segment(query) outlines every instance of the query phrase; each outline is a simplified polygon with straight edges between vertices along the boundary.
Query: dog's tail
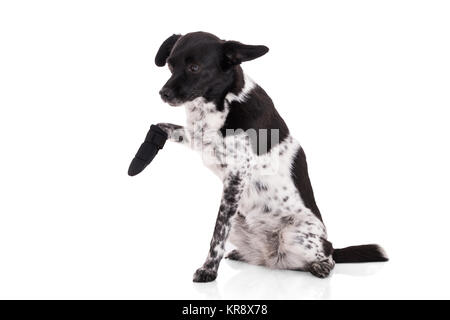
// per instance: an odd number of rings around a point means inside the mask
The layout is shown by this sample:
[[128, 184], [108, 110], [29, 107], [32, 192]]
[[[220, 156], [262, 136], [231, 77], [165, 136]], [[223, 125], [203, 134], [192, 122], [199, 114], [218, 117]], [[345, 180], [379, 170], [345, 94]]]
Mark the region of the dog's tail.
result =
[[332, 256], [333, 256], [333, 260], [337, 263], [349, 263], [372, 262], [381, 262], [388, 261], [388, 258], [385, 252], [379, 245], [373, 244], [365, 245], [352, 246], [344, 248], [338, 249], [334, 249]]

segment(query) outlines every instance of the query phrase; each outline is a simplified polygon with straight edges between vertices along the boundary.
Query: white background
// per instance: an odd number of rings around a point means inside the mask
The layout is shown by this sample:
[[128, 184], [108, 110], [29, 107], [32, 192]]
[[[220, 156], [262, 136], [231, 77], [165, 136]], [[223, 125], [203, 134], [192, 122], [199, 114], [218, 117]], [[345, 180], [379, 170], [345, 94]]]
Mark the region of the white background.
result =
[[[450, 100], [450, 4], [446, 1], [241, 1], [1, 1], [0, 7], [0, 298], [135, 298], [139, 299], [180, 298], [206, 299], [215, 298], [281, 299], [320, 298], [450, 298], [449, 254], [450, 188], [449, 116]], [[128, 166], [151, 124], [164, 121], [184, 124], [184, 111], [162, 104], [158, 92], [169, 76], [167, 68], [157, 68], [152, 61], [161, 42], [172, 34], [201, 30], [212, 32], [222, 38], [271, 47], [268, 55], [244, 65], [244, 70], [270, 94], [282, 116], [307, 153], [316, 198], [335, 247], [375, 242], [383, 245], [391, 258], [388, 263], [338, 265], [329, 279], [321, 280], [300, 272], [272, 270], [223, 260], [217, 281], [207, 284], [192, 284], [192, 274], [206, 256], [220, 200], [221, 183], [191, 150], [168, 143], [149, 167], [137, 177], [126, 176]]]

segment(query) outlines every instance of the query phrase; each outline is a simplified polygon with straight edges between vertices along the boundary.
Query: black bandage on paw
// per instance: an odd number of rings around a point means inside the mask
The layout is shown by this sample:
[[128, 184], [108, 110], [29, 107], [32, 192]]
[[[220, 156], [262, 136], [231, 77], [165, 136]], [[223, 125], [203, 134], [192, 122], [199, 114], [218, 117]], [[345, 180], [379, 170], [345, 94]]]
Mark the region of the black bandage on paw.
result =
[[134, 176], [138, 174], [144, 170], [151, 162], [154, 158], [160, 149], [162, 149], [168, 137], [167, 133], [162, 130], [162, 129], [155, 125], [151, 125], [150, 129], [147, 134], [145, 140], [141, 145], [130, 165], [128, 171], [128, 176]]

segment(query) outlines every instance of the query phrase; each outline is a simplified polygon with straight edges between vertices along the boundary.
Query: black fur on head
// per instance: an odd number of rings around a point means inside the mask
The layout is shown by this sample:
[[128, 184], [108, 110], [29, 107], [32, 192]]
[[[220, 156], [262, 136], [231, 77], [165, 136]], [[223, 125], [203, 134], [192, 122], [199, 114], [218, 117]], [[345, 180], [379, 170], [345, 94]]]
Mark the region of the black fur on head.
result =
[[179, 105], [203, 96], [207, 101], [213, 101], [220, 107], [223, 103], [224, 98], [228, 92], [239, 92], [242, 87], [242, 70], [239, 65], [243, 62], [255, 59], [268, 52], [268, 47], [260, 45], [247, 45], [234, 41], [224, 41], [212, 34], [204, 32], [195, 32], [184, 35], [173, 35], [163, 42], [155, 58], [156, 66], [163, 66], [167, 63], [172, 75], [160, 92], [162, 99], [173, 106]]

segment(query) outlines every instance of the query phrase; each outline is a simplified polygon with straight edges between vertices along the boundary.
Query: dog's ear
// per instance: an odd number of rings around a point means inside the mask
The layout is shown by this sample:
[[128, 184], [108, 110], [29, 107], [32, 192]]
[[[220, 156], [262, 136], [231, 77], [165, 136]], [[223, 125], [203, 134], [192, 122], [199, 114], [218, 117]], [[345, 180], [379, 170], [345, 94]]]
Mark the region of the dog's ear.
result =
[[173, 34], [173, 35], [166, 39], [161, 45], [155, 57], [155, 64], [160, 67], [164, 66], [166, 63], [166, 61], [170, 54], [173, 47], [177, 41], [181, 36], [182, 35], [177, 34]]
[[226, 63], [230, 65], [237, 65], [245, 61], [249, 61], [257, 58], [265, 54], [269, 51], [269, 48], [263, 45], [246, 45], [236, 41], [226, 41], [223, 45], [223, 50]]

